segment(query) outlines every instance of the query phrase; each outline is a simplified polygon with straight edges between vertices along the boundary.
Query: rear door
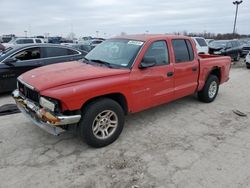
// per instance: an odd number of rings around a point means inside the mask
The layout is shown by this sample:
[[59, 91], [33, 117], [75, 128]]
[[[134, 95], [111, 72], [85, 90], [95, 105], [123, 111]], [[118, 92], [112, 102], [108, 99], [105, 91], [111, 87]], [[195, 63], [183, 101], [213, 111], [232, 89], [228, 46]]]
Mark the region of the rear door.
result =
[[13, 54], [10, 58], [15, 58], [18, 60], [17, 61], [11, 64], [7, 65], [3, 63], [2, 72], [5, 78], [2, 80], [3, 90], [8, 91], [14, 90], [16, 87], [16, 81], [17, 77], [29, 70], [42, 66], [43, 64], [41, 57], [41, 49], [38, 47], [33, 47], [31, 48], [27, 48]]
[[175, 99], [176, 99], [192, 94], [196, 91], [199, 72], [199, 64], [198, 60], [195, 59], [194, 54], [193, 47], [191, 41], [190, 41], [186, 39], [174, 39], [173, 38], [172, 43], [174, 54], [174, 62], [175, 60], [174, 67], [174, 91]]

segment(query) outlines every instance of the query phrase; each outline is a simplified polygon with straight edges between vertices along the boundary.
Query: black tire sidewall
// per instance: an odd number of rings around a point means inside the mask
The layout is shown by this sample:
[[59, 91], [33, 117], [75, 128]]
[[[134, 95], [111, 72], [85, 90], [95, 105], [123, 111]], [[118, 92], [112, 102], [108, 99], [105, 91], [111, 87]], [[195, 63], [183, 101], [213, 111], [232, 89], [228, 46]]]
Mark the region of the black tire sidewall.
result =
[[[82, 114], [82, 118], [79, 124], [80, 136], [84, 139], [87, 144], [93, 147], [97, 148], [106, 146], [114, 142], [119, 136], [123, 129], [124, 121], [124, 112], [120, 105], [115, 101], [111, 99], [106, 98], [102, 98], [95, 101], [94, 101], [87, 105], [83, 110]], [[118, 118], [118, 125], [115, 131], [109, 138], [105, 139], [99, 139], [93, 134], [92, 125], [95, 118], [98, 114], [106, 110], [111, 110], [116, 113], [116, 114]]]
[[[198, 91], [198, 96], [201, 101], [204, 102], [209, 103], [214, 101], [217, 96], [219, 89], [219, 81], [218, 77], [214, 75], [210, 75], [207, 80], [203, 89], [199, 92]], [[212, 82], [214, 82], [214, 80], [217, 84], [217, 89], [216, 93], [213, 98], [210, 98], [209, 95], [209, 88]]]

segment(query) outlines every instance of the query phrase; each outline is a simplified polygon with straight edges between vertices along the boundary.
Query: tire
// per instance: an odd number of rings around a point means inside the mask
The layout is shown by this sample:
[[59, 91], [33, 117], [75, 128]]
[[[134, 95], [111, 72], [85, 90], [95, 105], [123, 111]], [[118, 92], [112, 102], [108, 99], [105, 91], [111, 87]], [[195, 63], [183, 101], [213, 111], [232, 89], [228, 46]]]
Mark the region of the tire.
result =
[[93, 147], [98, 148], [106, 146], [114, 142], [118, 138], [121, 133], [123, 129], [125, 116], [122, 107], [115, 101], [111, 99], [107, 98], [100, 98], [88, 104], [82, 111], [82, 118], [79, 124], [79, 131], [81, 138], [83, 138], [87, 144]]
[[240, 53], [238, 51], [236, 58], [235, 56], [234, 61], [239, 61], [240, 59]]
[[246, 68], [249, 69], [250, 69], [250, 64], [247, 64], [246, 62]]
[[210, 75], [207, 80], [203, 88], [199, 93], [198, 91], [198, 97], [200, 101], [207, 103], [213, 102], [215, 99], [218, 93], [219, 89], [219, 81], [218, 77], [214, 75]]

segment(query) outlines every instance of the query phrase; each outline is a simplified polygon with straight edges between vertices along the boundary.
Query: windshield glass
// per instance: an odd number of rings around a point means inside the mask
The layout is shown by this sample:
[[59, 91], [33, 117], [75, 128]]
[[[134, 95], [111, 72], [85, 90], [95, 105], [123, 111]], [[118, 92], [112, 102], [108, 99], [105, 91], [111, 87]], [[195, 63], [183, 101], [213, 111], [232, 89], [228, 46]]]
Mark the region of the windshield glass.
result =
[[211, 46], [218, 47], [223, 47], [223, 48], [227, 46], [227, 42], [225, 41], [215, 41], [211, 43]]
[[111, 39], [103, 42], [96, 47], [85, 56], [86, 58], [87, 59], [91, 61], [92, 60], [106, 62], [112, 65], [122, 67], [129, 67], [131, 66], [139, 51], [144, 43], [145, 42], [125, 39]]
[[17, 39], [13, 38], [7, 43], [11, 43], [11, 44], [15, 42], [16, 40]]
[[8, 47], [10, 48], [7, 48], [4, 50], [0, 52], [0, 57], [4, 56], [6, 53], [13, 49], [14, 48]]

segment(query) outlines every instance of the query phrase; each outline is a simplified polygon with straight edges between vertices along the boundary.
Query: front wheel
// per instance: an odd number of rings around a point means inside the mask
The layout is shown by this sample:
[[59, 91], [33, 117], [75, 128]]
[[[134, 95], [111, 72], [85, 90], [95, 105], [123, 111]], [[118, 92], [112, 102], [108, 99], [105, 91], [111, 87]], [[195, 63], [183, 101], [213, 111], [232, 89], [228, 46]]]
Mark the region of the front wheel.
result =
[[218, 93], [219, 87], [219, 81], [218, 77], [214, 75], [210, 75], [207, 80], [203, 88], [199, 93], [198, 91], [198, 97], [200, 101], [207, 103], [213, 102], [215, 99]]
[[123, 129], [124, 121], [124, 112], [121, 106], [115, 101], [111, 99], [105, 98], [100, 98], [88, 104], [83, 110], [82, 114], [82, 118], [79, 124], [80, 135], [86, 142], [89, 145], [97, 148], [106, 146], [114, 142], [119, 136]]

